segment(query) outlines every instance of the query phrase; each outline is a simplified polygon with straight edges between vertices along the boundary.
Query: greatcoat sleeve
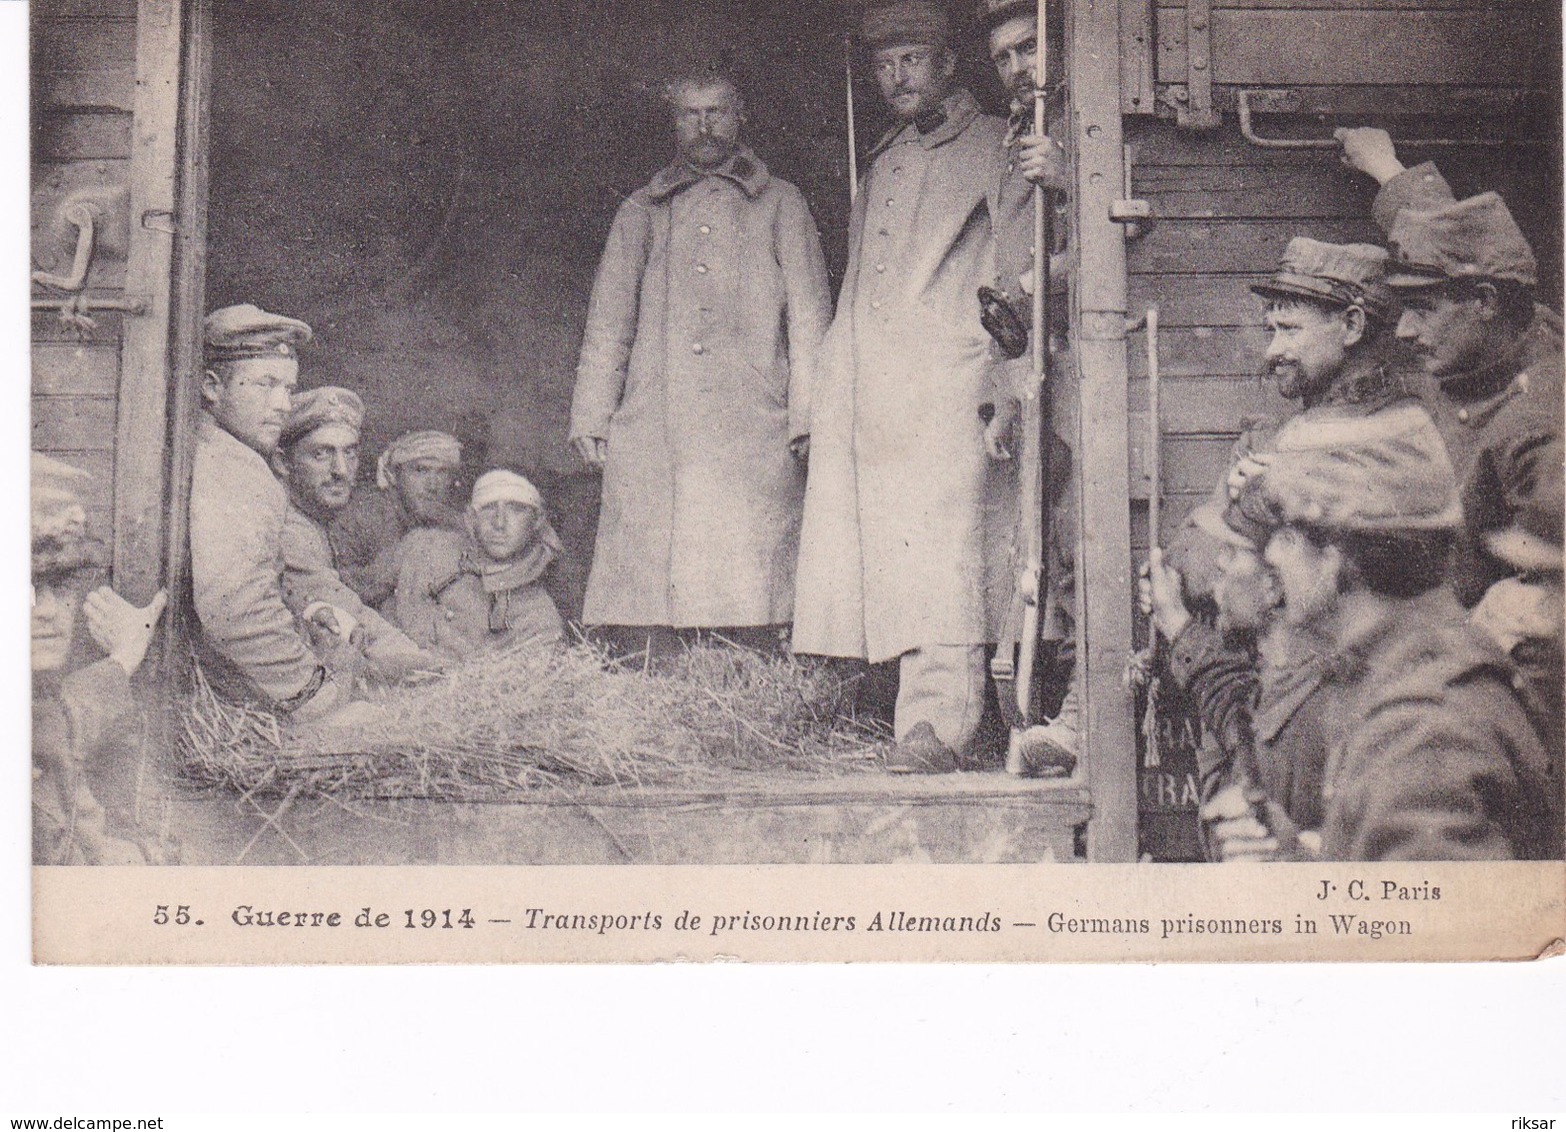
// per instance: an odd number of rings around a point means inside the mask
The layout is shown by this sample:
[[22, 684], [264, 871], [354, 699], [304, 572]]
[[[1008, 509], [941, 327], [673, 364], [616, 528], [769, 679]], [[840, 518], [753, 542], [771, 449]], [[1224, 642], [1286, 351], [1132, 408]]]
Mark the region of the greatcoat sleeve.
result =
[[790, 440], [810, 434], [811, 399], [820, 345], [833, 316], [827, 273], [817, 228], [801, 193], [792, 186], [781, 198], [775, 252], [784, 277], [789, 360], [788, 412]]
[[285, 603], [298, 616], [313, 602], [322, 601], [340, 608], [358, 621], [365, 633], [364, 654], [374, 674], [391, 679], [399, 678], [411, 667], [417, 667], [421, 660], [420, 649], [408, 636], [363, 602], [355, 591], [342, 580], [336, 568], [327, 534], [321, 527], [291, 506], [284, 525]]
[[1432, 162], [1426, 162], [1409, 169], [1389, 180], [1378, 192], [1372, 206], [1372, 217], [1383, 232], [1389, 233], [1398, 213], [1404, 209], [1433, 210], [1455, 202], [1456, 198], [1450, 186]]
[[1336, 774], [1329, 773], [1330, 798], [1323, 830], [1323, 856], [1336, 860], [1503, 860], [1527, 854], [1509, 835], [1509, 826], [1524, 809], [1515, 768], [1519, 760], [1540, 762], [1537, 740], [1525, 726], [1506, 727], [1494, 718], [1495, 702], [1475, 693], [1442, 706], [1414, 700], [1391, 704], [1369, 716], [1348, 742]]
[[640, 289], [651, 232], [651, 219], [647, 208], [633, 196], [622, 204], [612, 224], [590, 298], [573, 399], [569, 437], [608, 437], [609, 419], [619, 406], [637, 330]]

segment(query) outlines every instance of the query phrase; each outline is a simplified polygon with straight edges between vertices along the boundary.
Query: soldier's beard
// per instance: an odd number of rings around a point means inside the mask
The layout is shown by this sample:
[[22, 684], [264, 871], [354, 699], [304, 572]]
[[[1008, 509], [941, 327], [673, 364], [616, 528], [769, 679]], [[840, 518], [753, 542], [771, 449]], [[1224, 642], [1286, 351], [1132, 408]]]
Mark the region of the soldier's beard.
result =
[[682, 147], [681, 157], [689, 164], [698, 168], [709, 169], [722, 164], [737, 148], [736, 144], [712, 137], [702, 137], [693, 140]]

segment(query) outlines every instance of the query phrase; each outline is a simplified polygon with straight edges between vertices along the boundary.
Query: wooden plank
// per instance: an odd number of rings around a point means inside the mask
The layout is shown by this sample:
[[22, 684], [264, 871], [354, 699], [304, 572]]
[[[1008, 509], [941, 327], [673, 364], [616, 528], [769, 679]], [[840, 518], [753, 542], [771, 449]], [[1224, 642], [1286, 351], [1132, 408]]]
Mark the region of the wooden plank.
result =
[[1155, 304], [1159, 307], [1161, 325], [1168, 329], [1205, 326], [1212, 327], [1256, 327], [1261, 325], [1262, 307], [1260, 300], [1249, 290], [1251, 284], [1264, 281], [1268, 276], [1259, 273], [1252, 275], [1192, 275], [1136, 274], [1129, 279], [1130, 303], [1132, 310], [1141, 310]]
[[[1161, 452], [1161, 468], [1165, 497], [1174, 494], [1204, 494], [1210, 491], [1227, 469], [1238, 434], [1214, 434], [1195, 437], [1165, 436]], [[1146, 498], [1151, 488], [1147, 450], [1149, 439], [1146, 413], [1134, 413], [1131, 418], [1130, 475], [1132, 498]]]
[[[1170, 380], [1161, 391], [1161, 405], [1164, 432], [1171, 435], [1236, 434], [1257, 423], [1283, 420], [1297, 412], [1298, 406], [1280, 396], [1271, 383], [1257, 380]], [[1128, 390], [1128, 411], [1133, 414], [1147, 412], [1146, 380], [1134, 380]]]
[[70, 345], [66, 343], [35, 342], [32, 348], [32, 391], [36, 396], [114, 397], [119, 384], [119, 351], [116, 343]]
[[[177, 189], [178, 223], [174, 254], [171, 310], [170, 377], [172, 381], [167, 489], [165, 501], [164, 583], [171, 593], [183, 593], [188, 575], [188, 509], [194, 448], [201, 403], [195, 375], [202, 363], [202, 328], [206, 305], [206, 253], [209, 159], [212, 33], [212, 0], [192, 0], [186, 25], [185, 74], [179, 106], [181, 139]], [[185, 620], [194, 615], [186, 603], [175, 603], [163, 642], [162, 671], [175, 674], [184, 662], [184, 644], [195, 627]]]
[[[1251, 377], [1260, 374], [1268, 336], [1260, 326], [1248, 327], [1194, 327], [1165, 329], [1160, 338], [1162, 375], [1167, 378]], [[1146, 351], [1144, 338], [1137, 336], [1132, 339], [1129, 364], [1133, 377], [1146, 374]]]
[[1133, 189], [1137, 197], [1151, 200], [1154, 216], [1160, 219], [1187, 219], [1362, 218], [1369, 212], [1371, 196], [1367, 180], [1335, 164], [1316, 167], [1140, 166], [1134, 169]]
[[1381, 234], [1368, 217], [1357, 220], [1265, 221], [1190, 221], [1174, 220], [1157, 224], [1129, 248], [1130, 269], [1135, 273], [1200, 274], [1229, 273], [1253, 274], [1269, 269], [1278, 262], [1290, 238], [1306, 234], [1321, 240], [1336, 242], [1380, 242]]
[[41, 310], [31, 312], [31, 335], [34, 346], [47, 343], [73, 347], [81, 345], [113, 347], [117, 352], [124, 315], [114, 311], [94, 311], [91, 316], [97, 325], [84, 336], [80, 329], [61, 320], [57, 311]]
[[1482, 11], [1516, 9], [1526, 9], [1537, 0], [1215, 0], [1213, 9], [1278, 9], [1297, 10], [1304, 9], [1394, 11], [1434, 9], [1439, 10]]
[[53, 112], [46, 110], [38, 116], [38, 124], [33, 136], [35, 160], [60, 161], [129, 158], [131, 151], [131, 115], [119, 113]]
[[97, 69], [109, 62], [133, 63], [135, 58], [136, 26], [134, 20], [110, 20], [99, 18], [35, 19], [32, 25], [31, 56], [33, 71], [85, 71]]
[[171, 279], [180, 96], [182, 0], [138, 0], [136, 59], [137, 76], [130, 216], [165, 216], [165, 224], [133, 224], [125, 278], [128, 291], [149, 298], [148, 314], [126, 320], [122, 351], [115, 478], [114, 575], [116, 588], [133, 602], [147, 602], [162, 581]]
[[[1245, 86], [1403, 84], [1507, 87], [1526, 83], [1531, 62], [1545, 52], [1545, 21], [1516, 11], [1441, 12], [1425, 11], [1272, 11], [1251, 9], [1217, 11], [1212, 14], [1212, 62], [1214, 82]], [[1187, 77], [1187, 45], [1183, 36], [1184, 9], [1160, 9], [1156, 76], [1160, 82], [1183, 83]]]
[[129, 112], [133, 109], [135, 79], [133, 63], [125, 61], [85, 70], [35, 71], [32, 77], [33, 93], [39, 104], [62, 109], [108, 109]]
[[87, 451], [112, 451], [115, 445], [116, 407], [114, 398], [65, 396], [61, 397], [35, 397], [32, 403], [31, 447], [36, 450], [68, 449]]
[[1076, 202], [1073, 247], [1075, 290], [1071, 330], [1080, 412], [1076, 485], [1078, 513], [1094, 520], [1082, 524], [1078, 560], [1076, 685], [1081, 699], [1083, 765], [1095, 812], [1086, 832], [1089, 861], [1135, 861], [1137, 854], [1138, 788], [1134, 702], [1122, 678], [1134, 644], [1130, 567], [1129, 467], [1126, 406], [1126, 241], [1120, 228], [1108, 220], [1111, 204], [1124, 190], [1118, 4], [1068, 4], [1067, 9], [1075, 163], [1071, 198]]
[[136, 14], [136, 0], [33, 0], [32, 12], [34, 20], [49, 20], [77, 18], [134, 19]]
[[1249, 144], [1233, 129], [1198, 132], [1179, 131], [1173, 123], [1134, 119], [1128, 132], [1132, 149], [1134, 171], [1153, 166], [1211, 165], [1220, 166], [1239, 165], [1261, 167], [1321, 167], [1324, 155], [1315, 152], [1292, 150], [1264, 150]]

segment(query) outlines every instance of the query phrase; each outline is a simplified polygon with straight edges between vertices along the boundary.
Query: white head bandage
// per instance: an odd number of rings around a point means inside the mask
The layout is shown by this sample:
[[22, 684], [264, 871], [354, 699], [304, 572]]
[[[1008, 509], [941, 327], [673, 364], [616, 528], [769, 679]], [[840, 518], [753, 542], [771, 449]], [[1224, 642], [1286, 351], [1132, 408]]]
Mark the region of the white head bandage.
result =
[[433, 461], [452, 468], [460, 467], [461, 460], [461, 445], [455, 437], [443, 432], [432, 430], [420, 430], [405, 433], [390, 444], [381, 455], [377, 463], [376, 474], [377, 486], [383, 490], [391, 488], [394, 472], [400, 465], [418, 460]]
[[493, 502], [507, 500], [521, 503], [541, 511], [545, 508], [543, 498], [535, 486], [524, 477], [508, 470], [493, 470], [482, 474], [474, 484], [470, 505], [475, 511]]

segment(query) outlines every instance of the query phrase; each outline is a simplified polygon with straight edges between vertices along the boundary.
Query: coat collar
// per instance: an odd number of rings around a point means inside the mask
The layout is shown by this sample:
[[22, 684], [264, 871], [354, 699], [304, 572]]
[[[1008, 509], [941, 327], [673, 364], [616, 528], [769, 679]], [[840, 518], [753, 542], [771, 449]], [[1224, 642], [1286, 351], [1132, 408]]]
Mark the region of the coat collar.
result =
[[1442, 393], [1457, 404], [1483, 409], [1486, 403], [1498, 399], [1504, 401], [1517, 391], [1513, 387], [1518, 373], [1532, 364], [1532, 359], [1541, 356], [1558, 356], [1560, 351], [1560, 334], [1552, 325], [1553, 315], [1537, 308], [1533, 321], [1500, 356], [1485, 366], [1438, 380]]
[[906, 132], [911, 132], [921, 146], [927, 150], [939, 147], [959, 136], [981, 114], [981, 109], [972, 94], [964, 88], [958, 87], [948, 94], [926, 124], [927, 129], [921, 130], [916, 123], [899, 123], [880, 138], [867, 156], [867, 161], [873, 160]]
[[651, 200], [662, 203], [684, 189], [708, 176], [722, 177], [736, 184], [749, 198], [754, 199], [761, 193], [770, 179], [770, 174], [763, 162], [748, 147], [742, 147], [715, 170], [699, 170], [677, 160], [658, 172], [646, 187], [645, 192]]

